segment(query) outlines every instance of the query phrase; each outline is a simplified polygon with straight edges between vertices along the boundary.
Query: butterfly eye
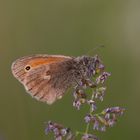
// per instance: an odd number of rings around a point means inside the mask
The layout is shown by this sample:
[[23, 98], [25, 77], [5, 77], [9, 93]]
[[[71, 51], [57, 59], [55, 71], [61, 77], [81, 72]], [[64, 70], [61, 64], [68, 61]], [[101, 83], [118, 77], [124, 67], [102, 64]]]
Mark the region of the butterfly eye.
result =
[[25, 65], [25, 70], [28, 71], [31, 69], [31, 66], [27, 65], [26, 67]]

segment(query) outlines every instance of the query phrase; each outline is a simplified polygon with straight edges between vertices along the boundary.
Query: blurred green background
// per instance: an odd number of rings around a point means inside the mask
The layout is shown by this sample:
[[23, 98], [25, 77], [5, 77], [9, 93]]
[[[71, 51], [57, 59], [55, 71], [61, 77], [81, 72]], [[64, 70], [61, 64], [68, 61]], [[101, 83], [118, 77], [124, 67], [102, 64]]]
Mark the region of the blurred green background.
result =
[[139, 139], [140, 135], [140, 84], [139, 80], [140, 76], [140, 50], [140, 0], [50, 0], [0, 0], [0, 72], [1, 70], [0, 79], [1, 86], [0, 91], [0, 140], [53, 140], [53, 137], [49, 136], [45, 136], [44, 131], [45, 126], [44, 122], [51, 120], [61, 123], [74, 130], [84, 130], [85, 126], [83, 118], [87, 111], [87, 108], [83, 108], [79, 111], [76, 111], [72, 106], [72, 97], [70, 90], [62, 100], [57, 102], [51, 106], [37, 101], [31, 98], [25, 91], [22, 85], [12, 76], [11, 69], [11, 65], [14, 60], [24, 55], [45, 53], [48, 54], [60, 54], [74, 56], [84, 55], [98, 45], [104, 44], [105, 48], [101, 48], [90, 53], [93, 55], [98, 54], [101, 58], [106, 66], [106, 70], [112, 73], [112, 75], [107, 82], [107, 93], [104, 102], [98, 104], [98, 112], [109, 106], [118, 106], [125, 107], [126, 109], [125, 115], [120, 118], [118, 124], [113, 128], [109, 129], [104, 133], [98, 133], [98, 137], [102, 140], [126, 140]]

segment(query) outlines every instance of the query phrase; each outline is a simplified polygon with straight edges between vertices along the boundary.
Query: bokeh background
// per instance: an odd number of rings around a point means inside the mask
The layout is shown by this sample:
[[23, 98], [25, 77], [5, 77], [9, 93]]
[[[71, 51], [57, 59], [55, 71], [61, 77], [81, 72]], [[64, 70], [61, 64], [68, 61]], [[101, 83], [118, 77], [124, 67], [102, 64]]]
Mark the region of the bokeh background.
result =
[[[126, 111], [114, 128], [109, 129], [104, 133], [97, 133], [99, 138], [103, 140], [125, 140], [140, 139], [140, 73], [140, 1], [138, 0], [50, 0], [1, 0], [0, 3], [0, 140], [53, 140], [53, 137], [49, 136], [45, 136], [44, 131], [45, 126], [44, 122], [51, 120], [61, 123], [71, 128], [73, 131], [78, 130], [84, 130], [85, 126], [83, 118], [87, 111], [87, 108], [82, 108], [79, 112], [72, 107], [72, 100], [71, 89], [62, 100], [57, 102], [51, 106], [37, 101], [31, 98], [25, 91], [23, 87], [11, 74], [11, 65], [14, 60], [24, 55], [45, 53], [48, 54], [60, 54], [74, 56], [85, 55], [88, 51], [92, 55], [98, 54], [101, 58], [106, 66], [106, 70], [112, 73], [112, 75], [107, 82], [107, 93], [104, 102], [98, 104], [98, 112], [109, 106], [118, 106], [125, 107]], [[92, 51], [93, 47], [103, 44], [106, 47]]]

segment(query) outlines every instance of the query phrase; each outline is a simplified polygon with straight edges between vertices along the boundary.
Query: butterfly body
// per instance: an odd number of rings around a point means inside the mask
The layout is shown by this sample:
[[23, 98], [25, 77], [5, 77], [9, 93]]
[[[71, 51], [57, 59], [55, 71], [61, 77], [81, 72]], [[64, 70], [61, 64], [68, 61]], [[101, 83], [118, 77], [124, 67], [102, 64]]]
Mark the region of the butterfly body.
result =
[[95, 68], [96, 68], [95, 57], [84, 56], [78, 57], [72, 57], [60, 55], [46, 55], [40, 54], [42, 55], [37, 55], [27, 56], [17, 59], [12, 65], [12, 72], [15, 78], [19, 80], [24, 86], [26, 90], [30, 95], [38, 100], [43, 102], [47, 102], [47, 104], [51, 104], [62, 97], [68, 88], [77, 84], [81, 84], [82, 79], [83, 80], [91, 77]]

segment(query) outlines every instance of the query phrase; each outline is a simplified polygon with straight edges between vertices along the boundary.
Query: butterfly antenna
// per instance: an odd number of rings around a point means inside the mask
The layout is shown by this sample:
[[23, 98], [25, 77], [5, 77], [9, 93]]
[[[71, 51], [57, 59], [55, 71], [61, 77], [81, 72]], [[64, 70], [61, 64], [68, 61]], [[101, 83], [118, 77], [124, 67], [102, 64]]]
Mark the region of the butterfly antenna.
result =
[[97, 45], [97, 46], [88, 51], [86, 55], [93, 55], [93, 51], [95, 54], [95, 50], [96, 51], [100, 48], [104, 48], [106, 46], [102, 45]]

